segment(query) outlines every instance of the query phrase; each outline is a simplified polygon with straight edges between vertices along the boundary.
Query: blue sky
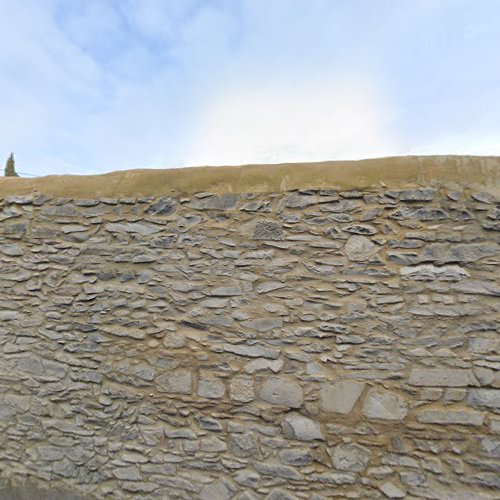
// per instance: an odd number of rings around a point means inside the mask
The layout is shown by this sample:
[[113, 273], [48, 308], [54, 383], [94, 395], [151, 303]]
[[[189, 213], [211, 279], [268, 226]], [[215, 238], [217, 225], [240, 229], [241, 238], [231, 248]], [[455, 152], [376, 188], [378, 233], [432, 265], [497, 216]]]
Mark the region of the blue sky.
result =
[[0, 161], [14, 150], [19, 171], [39, 175], [58, 173], [91, 173], [130, 168], [147, 168], [360, 158], [406, 154], [500, 154], [500, 0], [0, 0], [3, 27], [0, 31]]

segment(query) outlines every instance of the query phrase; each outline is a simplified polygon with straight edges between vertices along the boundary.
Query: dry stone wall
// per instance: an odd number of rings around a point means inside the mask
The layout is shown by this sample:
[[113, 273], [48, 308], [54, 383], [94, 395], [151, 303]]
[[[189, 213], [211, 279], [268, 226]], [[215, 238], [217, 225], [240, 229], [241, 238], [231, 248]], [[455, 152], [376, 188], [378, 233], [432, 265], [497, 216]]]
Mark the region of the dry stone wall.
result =
[[499, 252], [500, 208], [493, 194], [468, 190], [423, 187], [394, 190], [309, 190], [280, 193], [213, 194], [112, 199], [61, 199], [38, 194], [6, 197], [0, 206], [0, 474], [5, 482], [36, 481], [39, 488], [69, 488], [76, 495], [100, 498], [238, 500], [266, 499], [387, 498], [463, 499], [500, 497], [500, 431]]

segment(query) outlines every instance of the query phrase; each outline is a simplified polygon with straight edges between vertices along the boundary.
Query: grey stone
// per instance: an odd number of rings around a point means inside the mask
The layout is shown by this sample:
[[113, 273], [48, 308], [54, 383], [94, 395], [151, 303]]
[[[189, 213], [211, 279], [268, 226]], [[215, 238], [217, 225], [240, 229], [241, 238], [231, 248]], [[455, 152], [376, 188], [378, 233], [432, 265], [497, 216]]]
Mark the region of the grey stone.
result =
[[322, 384], [320, 388], [320, 401], [321, 409], [326, 412], [345, 414], [350, 413], [354, 407], [365, 387], [365, 383], [362, 383], [348, 380], [344, 380], [331, 384]]
[[262, 283], [261, 283], [256, 286], [255, 289], [258, 293], [266, 293], [280, 289], [285, 288], [286, 284], [280, 282], [272, 281], [267, 281]]
[[180, 370], [172, 372], [166, 373], [159, 376], [156, 378], [157, 386], [159, 391], [180, 394], [191, 394], [192, 390], [192, 375], [190, 371], [184, 370]]
[[408, 410], [408, 406], [404, 398], [393, 392], [383, 389], [371, 388], [366, 397], [363, 407], [363, 415], [368, 418], [388, 420], [401, 420], [406, 417]]
[[466, 369], [438, 368], [412, 368], [410, 375], [409, 384], [416, 386], [452, 387], [463, 387], [471, 385], [477, 385], [477, 382], [473, 374], [470, 370]]
[[260, 452], [258, 443], [253, 433], [251, 432], [246, 432], [242, 433], [235, 433], [231, 434], [231, 448], [235, 456], [242, 458], [252, 457], [253, 458], [257, 458], [260, 456]]
[[46, 359], [43, 359], [37, 356], [31, 355], [31, 356], [19, 359], [17, 363], [17, 369], [20, 371], [25, 372], [37, 377], [43, 378], [46, 380], [59, 380], [65, 376], [67, 368], [64, 364]]
[[218, 453], [227, 450], [227, 446], [224, 440], [219, 438], [215, 436], [210, 436], [212, 437], [202, 439], [200, 443], [200, 450], [205, 452]]
[[334, 450], [332, 459], [334, 465], [337, 470], [351, 472], [362, 472], [367, 468], [371, 454], [370, 450], [357, 444], [340, 444]]
[[279, 349], [270, 348], [263, 345], [229, 344], [223, 344], [224, 351], [238, 355], [252, 358], [259, 357], [271, 359], [276, 359], [279, 357], [280, 351]]
[[419, 281], [431, 281], [435, 280], [446, 281], [456, 281], [469, 276], [469, 273], [458, 265], [436, 266], [432, 264], [422, 264], [424, 265], [419, 265], [400, 268], [400, 273], [403, 278]]
[[259, 358], [245, 365], [245, 373], [252, 374], [258, 371], [266, 370], [270, 370], [275, 373], [277, 373], [283, 368], [284, 364], [283, 359], [279, 359], [272, 361], [263, 358]]
[[51, 461], [55, 461], [63, 459], [65, 455], [65, 449], [60, 447], [49, 445], [41, 445], [37, 447], [38, 454], [41, 460]]
[[474, 426], [479, 426], [483, 424], [484, 420], [484, 414], [476, 411], [461, 409], [450, 408], [442, 409], [433, 408], [431, 409], [424, 409], [417, 412], [417, 420], [422, 423], [441, 424], [447, 425], [448, 424], [452, 424]]
[[452, 245], [447, 243], [436, 243], [428, 246], [423, 249], [418, 258], [419, 262], [435, 262], [440, 265], [450, 263], [469, 263], [498, 254], [500, 250], [497, 245], [485, 243], [467, 244], [456, 244]]
[[254, 489], [258, 487], [260, 483], [261, 479], [260, 475], [256, 472], [250, 469], [243, 469], [238, 471], [234, 478], [237, 483], [243, 486]]
[[238, 286], [221, 286], [211, 290], [211, 295], [214, 296], [228, 297], [233, 296], [239, 296], [244, 294], [244, 291]]
[[347, 257], [350, 261], [357, 262], [363, 262], [368, 260], [377, 253], [377, 249], [375, 244], [371, 240], [364, 236], [360, 235], [353, 235], [348, 239], [344, 248]]
[[436, 189], [428, 188], [419, 188], [417, 189], [408, 189], [397, 191], [390, 191], [386, 193], [388, 196], [396, 198], [402, 201], [431, 201], [435, 198], [437, 191]]
[[239, 200], [239, 195], [230, 195], [211, 196], [197, 200], [193, 201], [188, 205], [191, 207], [200, 210], [231, 210], [235, 209]]
[[297, 500], [298, 497], [297, 497], [289, 492], [280, 488], [274, 488], [265, 498], [265, 500]]
[[392, 219], [401, 220], [414, 219], [420, 221], [430, 221], [441, 220], [449, 218], [449, 214], [442, 209], [437, 207], [421, 208], [416, 208], [404, 207], [399, 209], [392, 213], [389, 217]]
[[492, 204], [497, 202], [495, 201], [497, 201], [494, 195], [491, 194], [486, 192], [476, 192], [478, 193], [474, 193], [471, 195], [474, 200], [484, 203]]
[[225, 384], [220, 378], [214, 377], [208, 377], [206, 378], [200, 378], [198, 384], [198, 396], [210, 399], [219, 399], [224, 397], [226, 390]]
[[301, 467], [309, 465], [312, 463], [313, 459], [310, 449], [306, 448], [293, 448], [280, 451], [279, 456], [282, 463], [286, 465]]
[[432, 304], [428, 305], [414, 306], [409, 308], [409, 312], [415, 316], [432, 317], [436, 316], [460, 318], [458, 317], [477, 315], [480, 311], [480, 307], [467, 304], [459, 305], [448, 305]]
[[488, 408], [496, 409], [500, 409], [500, 389], [484, 389], [469, 389], [467, 401], [470, 405]]
[[396, 485], [390, 481], [388, 481], [379, 486], [380, 491], [388, 498], [393, 499], [403, 498], [406, 497], [406, 492], [400, 487]]
[[322, 440], [324, 439], [319, 422], [313, 420], [295, 412], [287, 414], [283, 421], [283, 431], [286, 436], [290, 438], [305, 441]]
[[162, 226], [155, 225], [139, 222], [134, 223], [111, 223], [105, 224], [105, 229], [111, 232], [126, 234], [127, 233], [133, 233], [140, 234], [145, 236], [157, 233], [163, 230]]
[[303, 480], [303, 476], [300, 474], [293, 468], [269, 461], [270, 462], [259, 462], [255, 463], [255, 467], [257, 471], [264, 475], [273, 477], [277, 477], [289, 480], [294, 480], [299, 481]]
[[357, 223], [359, 224], [353, 224], [342, 229], [345, 231], [349, 233], [360, 235], [372, 235], [378, 232], [376, 228], [374, 226], [367, 224], [361, 224]]
[[13, 244], [2, 244], [4, 245], [0, 245], [0, 252], [6, 255], [11, 256], [20, 256], [24, 255], [24, 251], [19, 245]]
[[332, 485], [353, 485], [356, 481], [356, 475], [349, 473], [326, 472], [322, 473], [314, 473], [309, 475], [308, 478], [311, 482], [316, 483], [322, 483]]
[[64, 205], [43, 207], [41, 211], [43, 215], [59, 217], [74, 217], [79, 215], [78, 211], [73, 205], [65, 204]]
[[31, 277], [31, 273], [28, 271], [24, 270], [20, 270], [20, 271], [12, 273], [3, 274], [1, 277], [5, 280], [12, 281], [21, 282], [29, 280]]
[[170, 197], [163, 197], [154, 203], [147, 209], [147, 213], [154, 215], [169, 215], [173, 213], [176, 208], [176, 204], [175, 200]]
[[343, 213], [352, 212], [361, 206], [360, 202], [353, 200], [342, 200], [337, 202], [331, 203], [326, 203], [321, 206], [321, 211], [326, 212], [339, 213]]
[[234, 401], [244, 402], [248, 402], [252, 401], [255, 397], [253, 382], [253, 379], [254, 378], [242, 375], [233, 377], [230, 383], [230, 399]]
[[114, 477], [120, 480], [133, 481], [140, 481], [142, 478], [139, 468], [134, 465], [132, 466], [122, 467], [118, 467], [113, 469], [113, 473]]
[[158, 489], [159, 485], [155, 483], [151, 482], [141, 481], [126, 481], [121, 483], [121, 487], [125, 490], [134, 493], [150, 493]]
[[286, 234], [281, 224], [273, 221], [267, 220], [259, 220], [256, 224], [254, 229], [253, 238], [255, 240], [259, 240], [280, 241], [285, 239]]
[[500, 459], [500, 440], [489, 436], [479, 436], [478, 439], [481, 451], [480, 454], [488, 457], [494, 459]]
[[85, 226], [77, 224], [63, 224], [62, 229], [63, 233], [67, 234], [83, 232], [87, 231], [91, 228], [89, 226]]
[[272, 404], [287, 406], [291, 408], [298, 408], [302, 405], [303, 399], [303, 394], [300, 384], [288, 378], [280, 376], [272, 376], [267, 378], [260, 391], [260, 397], [265, 401]]
[[280, 328], [283, 324], [283, 320], [280, 318], [270, 317], [268, 318], [261, 318], [253, 320], [242, 321], [241, 324], [243, 327], [263, 333], [267, 332], [276, 328]]
[[4, 310], [0, 310], [0, 321], [4, 322], [8, 321], [12, 321], [18, 318], [21, 314], [16, 311]]
[[297, 192], [290, 194], [286, 199], [285, 206], [289, 208], [303, 208], [317, 203], [317, 196], [305, 194], [301, 194]]

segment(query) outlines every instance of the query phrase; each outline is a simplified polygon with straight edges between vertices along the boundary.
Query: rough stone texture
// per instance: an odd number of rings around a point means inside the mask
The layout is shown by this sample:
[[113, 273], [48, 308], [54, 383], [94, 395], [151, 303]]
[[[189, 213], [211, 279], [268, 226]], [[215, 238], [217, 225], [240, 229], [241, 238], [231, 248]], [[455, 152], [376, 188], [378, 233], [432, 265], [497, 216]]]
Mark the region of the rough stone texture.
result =
[[310, 499], [343, 498], [499, 498], [500, 443], [499, 236], [500, 211], [495, 193], [469, 187], [447, 189], [433, 181], [431, 185], [365, 188], [361, 185], [287, 191], [192, 192], [181, 196], [170, 191], [98, 197], [66, 195], [13, 193], [0, 201], [0, 464], [1, 494], [34, 496], [50, 488], [49, 498]]
[[298, 408], [302, 405], [303, 399], [303, 395], [301, 387], [299, 383], [288, 377], [273, 376], [266, 379], [260, 391], [260, 396], [263, 400], [276, 405], [284, 405], [293, 408]]
[[351, 412], [359, 398], [365, 385], [366, 384], [353, 381], [346, 380], [337, 382], [334, 384], [322, 384], [320, 391], [320, 401], [322, 410], [326, 412], [332, 412], [336, 413], [347, 414]]
[[294, 438], [301, 441], [310, 441], [318, 439], [324, 439], [321, 429], [320, 423], [297, 413], [290, 413], [284, 418], [283, 427], [284, 433], [287, 437]]
[[363, 410], [363, 415], [369, 419], [400, 420], [404, 419], [408, 412], [408, 406], [404, 398], [397, 394], [384, 389], [374, 389], [369, 390], [364, 403]]

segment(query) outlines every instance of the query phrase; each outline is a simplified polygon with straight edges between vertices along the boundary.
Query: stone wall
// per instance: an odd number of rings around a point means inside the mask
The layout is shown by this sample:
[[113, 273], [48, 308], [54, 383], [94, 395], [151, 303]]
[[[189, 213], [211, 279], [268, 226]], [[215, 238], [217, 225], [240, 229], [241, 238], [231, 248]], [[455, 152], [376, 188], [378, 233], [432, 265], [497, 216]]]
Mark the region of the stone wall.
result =
[[393, 498], [468, 499], [500, 497], [500, 430], [499, 251], [500, 209], [493, 195], [483, 191], [422, 185], [401, 189], [324, 189], [268, 193], [217, 194], [201, 193], [136, 198], [60, 198], [39, 193], [7, 196], [0, 204], [0, 476], [11, 484], [27, 483], [90, 498], [254, 499]]

